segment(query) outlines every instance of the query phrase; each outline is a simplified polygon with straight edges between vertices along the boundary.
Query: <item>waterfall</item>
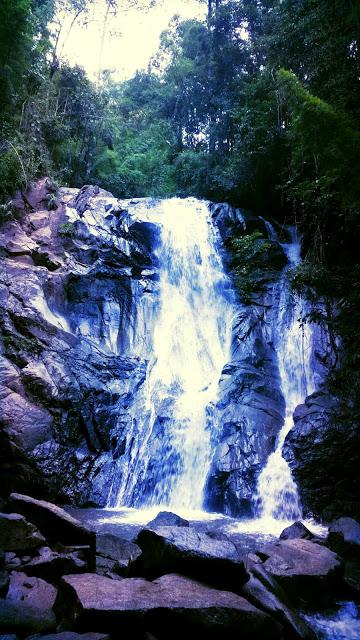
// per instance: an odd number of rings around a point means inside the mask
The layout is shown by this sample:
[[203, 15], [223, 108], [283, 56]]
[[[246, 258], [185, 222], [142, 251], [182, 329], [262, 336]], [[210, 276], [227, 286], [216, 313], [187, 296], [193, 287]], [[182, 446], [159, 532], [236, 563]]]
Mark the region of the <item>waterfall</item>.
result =
[[142, 416], [128, 437], [132, 444], [129, 466], [118, 487], [116, 499], [111, 501], [117, 506], [138, 506], [165, 505], [172, 508], [202, 509], [205, 482], [211, 461], [209, 421], [211, 407], [216, 400], [219, 380], [223, 367], [229, 359], [233, 311], [229, 281], [224, 272], [219, 251], [219, 239], [211, 218], [207, 203], [192, 198], [182, 199], [177, 198], [136, 207], [137, 218], [160, 225], [161, 241], [156, 251], [160, 270], [158, 297], [154, 312], [150, 315], [152, 326], [148, 326], [150, 348]]
[[312, 328], [310, 323], [301, 323], [301, 318], [306, 314], [306, 303], [298, 296], [291, 292], [287, 276], [288, 269], [300, 264], [300, 243], [295, 234], [295, 230], [291, 230], [292, 242], [282, 245], [288, 258], [288, 264], [278, 285], [278, 304], [274, 319], [273, 334], [279, 369], [281, 390], [285, 401], [285, 414], [283, 427], [278, 435], [275, 451], [269, 456], [267, 463], [260, 475], [258, 481], [256, 501], [259, 515], [264, 518], [272, 518], [282, 520], [292, 520], [301, 518], [302, 514], [301, 504], [296, 484], [293, 479], [290, 468], [282, 455], [282, 450], [285, 439], [293, 424], [293, 413], [297, 405], [302, 403], [307, 395], [314, 391], [314, 383], [311, 364], [312, 350]]

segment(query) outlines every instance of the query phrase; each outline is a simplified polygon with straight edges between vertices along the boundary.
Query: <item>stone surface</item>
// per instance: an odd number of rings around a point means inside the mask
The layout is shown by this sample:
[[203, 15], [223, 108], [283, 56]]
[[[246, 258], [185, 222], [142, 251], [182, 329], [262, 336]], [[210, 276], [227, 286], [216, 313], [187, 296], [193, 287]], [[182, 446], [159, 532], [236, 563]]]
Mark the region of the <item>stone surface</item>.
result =
[[280, 540], [296, 539], [300, 539], [299, 538], [311, 540], [315, 536], [305, 526], [302, 522], [298, 521], [283, 530], [280, 535]]
[[41, 532], [51, 541], [61, 542], [65, 544], [82, 544], [89, 545], [95, 548], [95, 534], [86, 528], [74, 518], [67, 513], [61, 508], [49, 502], [35, 499], [29, 496], [13, 493], [9, 497], [7, 509], [15, 510], [22, 514], [32, 522], [37, 525]]
[[136, 544], [110, 534], [98, 534], [96, 537], [96, 572], [106, 575], [109, 573], [116, 573], [120, 575], [128, 575], [131, 566], [141, 554], [141, 550]]
[[358, 476], [358, 453], [360, 449], [360, 434], [357, 421], [339, 409], [339, 404], [336, 398], [324, 392], [319, 392], [307, 398], [304, 404], [297, 407], [294, 416], [294, 427], [287, 436], [283, 450], [284, 455], [292, 470], [294, 477], [298, 484], [305, 515], [310, 515], [328, 522], [342, 516], [350, 516], [356, 519], [360, 519]]
[[267, 545], [257, 553], [264, 560], [263, 567], [270, 575], [276, 579], [289, 595], [296, 601], [304, 601], [313, 602], [327, 597], [328, 593], [334, 591], [341, 581], [342, 575], [342, 563], [336, 554], [325, 547], [304, 539], [291, 539], [283, 540], [278, 543]]
[[62, 580], [58, 599], [55, 606], [58, 615], [64, 625], [73, 626], [78, 630], [99, 629], [110, 632], [120, 628], [132, 635], [145, 630], [149, 631], [159, 638], [169, 638], [169, 629], [173, 638], [185, 637], [183, 634], [205, 634], [210, 638], [242, 638], [246, 639], [263, 637], [269, 639], [281, 638], [281, 627], [271, 618], [251, 605], [243, 598], [232, 593], [208, 588], [201, 584], [178, 575], [166, 575], [151, 583], [141, 579], [125, 579], [118, 582], [93, 574], [86, 574], [81, 576], [67, 576]]
[[287, 637], [309, 640], [316, 640], [316, 635], [292, 608], [277, 595], [269, 590], [260, 579], [252, 575], [247, 583], [243, 587], [242, 593], [247, 600], [279, 621], [285, 628]]
[[360, 559], [360, 523], [353, 519], [346, 517], [341, 517], [330, 524], [327, 543], [330, 548], [341, 556], [349, 557], [354, 556]]
[[235, 545], [228, 540], [216, 540], [192, 528], [184, 527], [159, 527], [155, 530], [145, 528], [139, 532], [136, 542], [142, 550], [142, 554], [135, 566], [136, 575], [146, 575], [152, 577], [159, 576], [166, 573], [177, 572], [196, 578], [217, 586], [238, 590], [248, 577], [244, 567], [244, 563], [240, 559]]
[[38, 548], [43, 544], [45, 540], [44, 538], [32, 523], [27, 521], [24, 516], [19, 513], [12, 513], [8, 514], [4, 513], [0, 513], [0, 545], [4, 550], [11, 551], [24, 551]]
[[5, 600], [0, 600], [0, 631], [7, 632], [15, 632], [21, 634], [26, 634], [50, 631], [54, 630], [56, 626], [56, 620], [53, 608], [57, 594], [56, 588], [42, 580], [35, 578], [31, 578], [19, 572], [13, 572], [10, 577], [10, 583], [8, 592]]
[[22, 564], [21, 569], [27, 576], [35, 576], [51, 582], [56, 582], [64, 575], [84, 572], [88, 570], [87, 563], [72, 554], [61, 554], [50, 551], [47, 554], [43, 554], [39, 557], [35, 557], [25, 564]]
[[160, 526], [177, 526], [189, 527], [189, 521], [171, 512], [165, 511], [160, 511], [154, 519], [147, 523], [146, 528], [156, 528]]

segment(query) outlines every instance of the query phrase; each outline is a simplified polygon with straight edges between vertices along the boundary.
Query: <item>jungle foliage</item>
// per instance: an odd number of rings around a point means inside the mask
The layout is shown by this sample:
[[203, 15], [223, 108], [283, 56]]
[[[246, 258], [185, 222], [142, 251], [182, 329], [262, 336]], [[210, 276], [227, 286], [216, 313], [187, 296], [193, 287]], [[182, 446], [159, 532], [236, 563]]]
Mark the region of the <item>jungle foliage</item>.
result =
[[[146, 71], [121, 84], [113, 81], [110, 73], [100, 73], [97, 84], [92, 83], [82, 69], [63, 63], [58, 49], [56, 31], [59, 3], [54, 0], [1, 0], [0, 7], [0, 195], [2, 220], [11, 215], [10, 197], [17, 187], [24, 188], [35, 177], [47, 174], [64, 184], [79, 186], [92, 181], [122, 197], [153, 195], [192, 195], [233, 203], [282, 221], [297, 224], [303, 236], [305, 266], [294, 277], [294, 286], [324, 302], [316, 320], [330, 323], [343, 342], [346, 354], [335, 385], [346, 389], [359, 365], [360, 341], [355, 323], [360, 317], [359, 215], [360, 203], [360, 55], [359, 50], [360, 4], [352, 0], [209, 0], [206, 22], [173, 20], [162, 36], [159, 50]], [[76, 20], [87, 12], [93, 0], [66, 0], [60, 5]], [[131, 3], [147, 9], [155, 0], [135, 0]], [[120, 1], [108, 0], [108, 12], [115, 11]]]

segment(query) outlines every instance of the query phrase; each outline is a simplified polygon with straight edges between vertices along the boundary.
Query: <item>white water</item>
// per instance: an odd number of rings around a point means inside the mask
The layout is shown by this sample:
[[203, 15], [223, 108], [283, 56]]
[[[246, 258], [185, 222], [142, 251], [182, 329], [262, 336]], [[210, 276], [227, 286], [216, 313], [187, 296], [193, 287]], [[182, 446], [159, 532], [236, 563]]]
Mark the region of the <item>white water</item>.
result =
[[[208, 205], [194, 198], [166, 200], [138, 208], [136, 213], [139, 218], [161, 225], [161, 243], [157, 253], [160, 264], [160, 288], [158, 309], [153, 320], [152, 343], [152, 358], [149, 364], [146, 383], [146, 414], [141, 433], [137, 434], [140, 444], [133, 452], [130, 467], [130, 475], [120, 486], [116, 502], [117, 507], [133, 504], [134, 490], [142, 492], [149, 464], [156, 465], [157, 483], [140, 501], [143, 506], [160, 505], [178, 509], [191, 509], [198, 510], [202, 509], [204, 488], [211, 460], [210, 432], [207, 426], [207, 407], [216, 401], [219, 380], [223, 366], [229, 359], [233, 308], [226, 296], [229, 285], [223, 269], [217, 246], [218, 239], [211, 221]], [[165, 444], [155, 460], [151, 460], [155, 429], [167, 430], [161, 439]], [[159, 425], [159, 416], [163, 416], [163, 422]]]
[[[275, 520], [292, 522], [302, 518], [302, 509], [297, 487], [292, 477], [291, 470], [282, 455], [282, 450], [286, 437], [293, 425], [293, 414], [297, 405], [301, 404], [308, 395], [314, 391], [314, 384], [311, 365], [312, 347], [312, 331], [311, 324], [307, 323], [301, 324], [300, 320], [305, 311], [305, 304], [300, 297], [291, 294], [285, 273], [279, 284], [279, 304], [274, 326], [274, 344], [277, 355], [280, 378], [280, 384], [285, 402], [285, 415], [284, 424], [278, 436], [275, 450], [269, 457], [266, 465], [259, 477], [257, 491], [257, 503], [259, 515], [261, 520], [270, 522]], [[289, 268], [300, 263], [300, 244], [294, 235], [291, 243], [283, 245], [289, 261]]]

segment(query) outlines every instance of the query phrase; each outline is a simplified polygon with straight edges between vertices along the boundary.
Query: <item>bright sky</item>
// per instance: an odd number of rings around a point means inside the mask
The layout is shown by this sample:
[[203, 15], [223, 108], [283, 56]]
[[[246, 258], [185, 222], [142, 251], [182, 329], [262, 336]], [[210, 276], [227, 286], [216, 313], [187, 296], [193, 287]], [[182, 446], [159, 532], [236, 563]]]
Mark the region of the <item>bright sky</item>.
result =
[[[126, 12], [119, 11], [118, 15], [109, 17], [102, 56], [102, 69], [110, 69], [114, 71], [115, 79], [120, 80], [131, 77], [137, 70], [146, 68], [150, 59], [157, 51], [161, 32], [166, 29], [173, 15], [178, 14], [182, 19], [195, 18], [203, 18], [206, 13], [206, 2], [199, 0], [157, 0], [156, 6], [148, 11], [132, 9]], [[90, 77], [94, 78], [98, 74], [103, 20], [106, 8], [106, 0], [96, 0], [90, 14], [89, 24], [85, 27], [81, 23], [75, 24], [66, 40], [61, 56], [66, 58], [73, 64], [78, 64], [86, 69]], [[62, 33], [64, 38], [68, 30], [68, 23], [64, 23]]]

